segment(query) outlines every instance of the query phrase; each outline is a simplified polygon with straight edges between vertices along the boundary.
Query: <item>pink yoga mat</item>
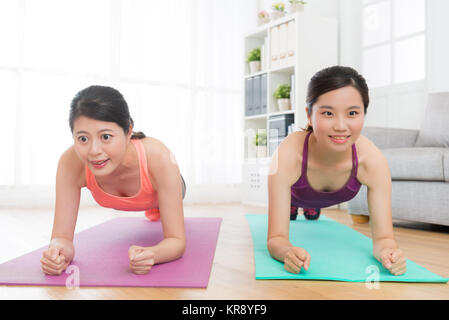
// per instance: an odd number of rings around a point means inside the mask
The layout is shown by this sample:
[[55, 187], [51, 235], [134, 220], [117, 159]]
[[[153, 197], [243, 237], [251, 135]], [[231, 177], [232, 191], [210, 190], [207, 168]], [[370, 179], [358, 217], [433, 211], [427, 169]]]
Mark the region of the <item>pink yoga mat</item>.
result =
[[207, 287], [215, 251], [220, 226], [222, 218], [185, 218], [186, 242], [186, 249], [184, 254], [180, 259], [170, 262], [153, 266], [149, 273], [145, 275], [137, 275], [132, 273], [129, 268], [128, 250], [131, 245], [146, 246], [154, 245], [163, 239], [161, 222], [151, 222], [144, 218], [117, 218], [78, 233], [74, 236], [75, 257], [67, 271], [58, 276], [49, 276], [42, 273], [40, 260], [42, 253], [48, 246], [43, 247], [0, 265], [0, 285], [28, 285], [67, 286], [66, 279], [70, 286], [76, 286], [75, 277], [79, 280], [79, 286], [149, 287], [188, 287], [203, 288]]

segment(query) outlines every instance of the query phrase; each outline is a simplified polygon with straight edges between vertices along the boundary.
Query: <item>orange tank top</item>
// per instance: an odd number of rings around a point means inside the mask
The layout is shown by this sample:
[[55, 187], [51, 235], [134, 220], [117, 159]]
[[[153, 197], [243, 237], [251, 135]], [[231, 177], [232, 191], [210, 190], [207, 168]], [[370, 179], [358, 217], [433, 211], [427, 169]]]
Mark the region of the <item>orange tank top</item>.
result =
[[140, 189], [138, 193], [130, 197], [123, 197], [117, 196], [107, 193], [101, 189], [97, 183], [94, 175], [86, 164], [85, 168], [86, 182], [86, 187], [90, 190], [93, 197], [99, 205], [108, 208], [125, 211], [144, 211], [158, 206], [157, 192], [154, 190], [149, 178], [147, 165], [147, 161], [144, 147], [140, 139], [131, 139], [131, 141], [135, 147], [138, 155], [140, 176]]

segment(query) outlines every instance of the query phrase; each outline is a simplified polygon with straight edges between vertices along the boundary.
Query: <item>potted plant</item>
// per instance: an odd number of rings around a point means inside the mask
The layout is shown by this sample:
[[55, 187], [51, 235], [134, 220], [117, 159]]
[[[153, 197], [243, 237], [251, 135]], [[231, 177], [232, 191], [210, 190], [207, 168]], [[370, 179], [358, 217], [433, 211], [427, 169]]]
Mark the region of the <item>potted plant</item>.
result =
[[248, 53], [247, 62], [249, 63], [250, 73], [255, 73], [260, 71], [261, 70], [261, 66], [260, 62], [261, 58], [261, 53], [260, 48], [255, 48]]
[[276, 2], [278, 3], [274, 3], [272, 6], [273, 11], [272, 16], [273, 19], [277, 19], [283, 17], [285, 14], [285, 6], [283, 2]]
[[269, 22], [270, 20], [269, 13], [264, 10], [263, 10], [259, 12], [257, 16], [258, 18], [258, 25], [262, 25]]
[[302, 0], [289, 0], [290, 4], [290, 13], [299, 12], [303, 12], [304, 10], [304, 4], [306, 4], [306, 2]]
[[265, 158], [267, 155], [267, 135], [265, 130], [258, 130], [258, 131], [255, 136], [253, 141], [255, 146], [256, 146], [256, 154], [257, 158]]
[[289, 84], [280, 84], [276, 89], [273, 94], [273, 98], [277, 99], [279, 110], [282, 111], [290, 110], [290, 94], [291, 88]]

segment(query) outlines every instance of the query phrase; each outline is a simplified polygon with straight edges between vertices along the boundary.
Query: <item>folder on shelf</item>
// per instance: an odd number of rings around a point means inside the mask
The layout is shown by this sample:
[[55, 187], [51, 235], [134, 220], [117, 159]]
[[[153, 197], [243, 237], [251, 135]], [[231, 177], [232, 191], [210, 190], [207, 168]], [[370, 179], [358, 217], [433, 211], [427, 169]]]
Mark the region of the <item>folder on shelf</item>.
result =
[[293, 20], [288, 22], [287, 33], [287, 59], [288, 64], [294, 64], [294, 60], [296, 43], [296, 24], [295, 20]]
[[253, 79], [253, 93], [252, 91], [253, 97], [253, 115], [257, 115], [261, 113], [261, 89], [260, 81], [261, 77], [259, 76], [255, 76]]
[[261, 98], [260, 97], [261, 105], [261, 113], [265, 114], [266, 112], [267, 114], [267, 76], [268, 75], [264, 74], [262, 75], [261, 76], [261, 88], [260, 92]]
[[274, 152], [279, 145], [289, 133], [289, 127], [294, 121], [294, 114], [280, 114], [282, 115], [270, 116], [268, 120], [268, 126], [269, 132], [268, 137], [269, 155], [272, 156]]
[[251, 116], [253, 113], [253, 93], [252, 95], [253, 89], [253, 78], [247, 78], [245, 82], [245, 107], [245, 115], [247, 116]]
[[270, 48], [271, 54], [271, 68], [275, 68], [279, 66], [279, 49], [280, 51], [279, 44], [279, 26], [275, 26], [271, 28], [271, 44]]
[[286, 58], [287, 58], [288, 44], [287, 45], [288, 39], [288, 28], [287, 23], [284, 23], [279, 26], [279, 53], [280, 65], [284, 65], [287, 63]]
[[271, 56], [270, 55], [270, 44], [268, 40], [268, 36], [264, 37], [264, 70], [268, 69], [270, 65]]
[[291, 74], [290, 77], [290, 83], [291, 87], [290, 96], [290, 101], [292, 110], [295, 110], [296, 106], [295, 87], [295, 74]]

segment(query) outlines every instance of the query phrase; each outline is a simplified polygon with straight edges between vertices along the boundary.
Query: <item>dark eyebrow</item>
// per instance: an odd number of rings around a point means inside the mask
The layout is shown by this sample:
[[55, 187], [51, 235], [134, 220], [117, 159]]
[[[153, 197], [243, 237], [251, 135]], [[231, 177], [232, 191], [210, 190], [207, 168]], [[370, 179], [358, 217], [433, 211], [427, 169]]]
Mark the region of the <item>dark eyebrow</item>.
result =
[[[111, 129], [103, 129], [97, 132], [99, 132], [99, 133], [107, 131], [113, 132], [113, 130]], [[89, 134], [88, 132], [84, 131], [80, 130], [82, 131], [77, 131], [76, 134], [81, 134], [81, 133], [85, 134]]]
[[[323, 106], [320, 106], [319, 109], [328, 109], [333, 110], [335, 109], [331, 106], [326, 106], [327, 105]], [[361, 109], [361, 107], [359, 106], [352, 106], [348, 108], [346, 109]]]

